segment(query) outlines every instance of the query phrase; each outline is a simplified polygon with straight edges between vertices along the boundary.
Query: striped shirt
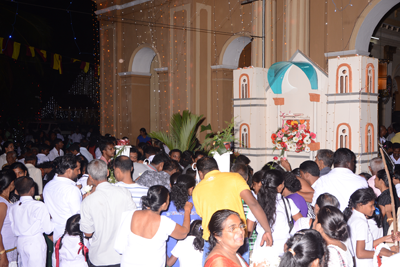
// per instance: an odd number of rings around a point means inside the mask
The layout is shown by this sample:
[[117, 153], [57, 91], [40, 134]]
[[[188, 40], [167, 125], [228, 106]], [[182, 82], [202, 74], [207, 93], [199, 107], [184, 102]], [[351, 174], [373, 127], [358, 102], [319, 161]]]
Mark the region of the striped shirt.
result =
[[142, 186], [136, 183], [128, 184], [127, 184], [123, 182], [119, 182], [115, 183], [115, 186], [123, 187], [127, 189], [131, 194], [132, 198], [135, 203], [138, 210], [140, 210], [142, 209], [141, 198], [143, 196], [147, 196], [148, 187]]

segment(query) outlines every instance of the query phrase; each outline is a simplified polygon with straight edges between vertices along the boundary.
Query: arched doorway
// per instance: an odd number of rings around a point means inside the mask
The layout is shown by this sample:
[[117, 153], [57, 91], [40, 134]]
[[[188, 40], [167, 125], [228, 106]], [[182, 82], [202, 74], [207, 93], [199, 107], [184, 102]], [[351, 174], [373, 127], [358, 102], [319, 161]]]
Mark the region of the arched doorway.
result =
[[129, 72], [119, 73], [119, 92], [120, 104], [118, 105], [119, 115], [117, 127], [118, 127], [118, 135], [124, 136], [125, 135], [135, 140], [140, 128], [144, 127], [149, 132], [158, 130], [159, 116], [159, 91], [158, 74], [156, 70], [160, 67], [160, 61], [157, 52], [150, 46], [145, 44], [136, 48], [132, 54], [129, 63]]

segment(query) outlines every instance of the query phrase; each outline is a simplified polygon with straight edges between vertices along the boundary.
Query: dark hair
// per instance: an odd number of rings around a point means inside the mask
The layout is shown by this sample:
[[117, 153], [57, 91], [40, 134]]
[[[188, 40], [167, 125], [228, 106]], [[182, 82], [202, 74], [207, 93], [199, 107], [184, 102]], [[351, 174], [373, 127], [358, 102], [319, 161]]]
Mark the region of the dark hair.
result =
[[35, 187], [35, 183], [33, 179], [29, 177], [25, 176], [23, 176], [18, 178], [17, 178], [14, 183], [15, 184], [15, 188], [19, 195], [30, 193], [29, 192], [32, 187]]
[[84, 157], [81, 153], [80, 155], [76, 156], [78, 160], [78, 161], [80, 164], [80, 175], [79, 173], [78, 178], [80, 178], [85, 174], [87, 173], [87, 168], [89, 163], [85, 156]]
[[69, 149], [71, 152], [74, 151], [78, 151], [78, 152], [80, 151], [80, 147], [79, 143], [74, 143], [70, 145]]
[[54, 146], [58, 144], [61, 142], [62, 142], [62, 140], [58, 138], [56, 138], [55, 140], [54, 138], [53, 145]]
[[16, 176], [14, 172], [15, 171], [9, 170], [4, 170], [0, 172], [0, 194], [9, 187], [12, 182], [16, 180]]
[[176, 172], [170, 176], [170, 179], [171, 191], [173, 187], [177, 181], [178, 177], [182, 174], [180, 172]]
[[142, 196], [141, 201], [142, 199], [142, 209], [144, 210], [149, 209], [153, 211], [158, 211], [163, 204], [167, 202], [169, 194], [169, 191], [164, 186], [160, 185], [156, 185], [150, 187], [147, 193], [147, 196]]
[[82, 139], [80, 142], [80, 147], [85, 147], [85, 148], [89, 146], [89, 141], [85, 139]]
[[180, 172], [181, 170], [181, 168], [179, 164], [176, 160], [170, 159], [168, 161], [164, 162], [163, 170], [166, 171], [170, 171], [175, 170]]
[[215, 159], [211, 157], [203, 157], [197, 161], [196, 166], [199, 172], [200, 170], [204, 175], [211, 171], [215, 170], [219, 170], [218, 165]]
[[275, 162], [271, 161], [272, 162], [269, 162], [263, 166], [262, 170], [266, 171], [269, 170], [278, 170], [284, 172], [286, 171], [280, 166], [280, 165]]
[[155, 165], [157, 165], [163, 162], [165, 163], [171, 159], [164, 153], [160, 152], [161, 153], [156, 154], [153, 159], [151, 163]]
[[188, 175], [183, 174], [178, 177], [176, 182], [172, 188], [171, 191], [171, 201], [173, 201], [177, 211], [183, 211], [185, 205], [189, 198], [189, 195], [188, 190], [196, 185], [196, 182], [194, 178]]
[[5, 149], [8, 148], [9, 145], [14, 143], [10, 141], [5, 141], [3, 144], [2, 149], [5, 154]]
[[347, 240], [349, 236], [348, 227], [343, 214], [338, 208], [331, 206], [326, 206], [321, 208], [317, 216], [318, 222], [321, 226], [326, 235], [329, 237], [343, 242]]
[[290, 192], [295, 193], [301, 190], [302, 188], [301, 182], [299, 181], [295, 175], [291, 172], [285, 172], [284, 175], [284, 184], [285, 186]]
[[41, 144], [39, 147], [39, 152], [42, 152], [46, 150], [50, 150], [50, 146], [49, 146], [45, 144]]
[[366, 172], [363, 172], [358, 175], [361, 176], [365, 178], [367, 180], [371, 178], [372, 176], [372, 175]]
[[218, 242], [215, 236], [221, 236], [223, 228], [224, 228], [226, 219], [231, 215], [236, 215], [240, 220], [240, 217], [238, 213], [234, 211], [226, 209], [222, 209], [224, 210], [219, 210], [215, 212], [212, 216], [208, 225], [209, 233], [210, 231], [209, 242], [209, 251], [211, 252], [212, 250]]
[[240, 155], [236, 158], [235, 163], [241, 163], [246, 165], [250, 164], [250, 160], [247, 156], [240, 154], [242, 155]]
[[[63, 248], [62, 247], [62, 240], [66, 233], [67, 234], [71, 236], [78, 236], [80, 237], [80, 241], [83, 245], [84, 244], [84, 240], [83, 233], [84, 232], [80, 231], [80, 214], [75, 214], [68, 219], [66, 223], [66, 226], [64, 234], [62, 235], [58, 241], [59, 243], [59, 249]], [[83, 254], [87, 262], [87, 259], [88, 255], [86, 254], [84, 249], [82, 249], [82, 256]]]
[[60, 175], [64, 174], [68, 169], [72, 169], [72, 170], [76, 168], [78, 160], [77, 157], [71, 154], [67, 154], [67, 155], [62, 156], [56, 168], [56, 173]]
[[334, 152], [328, 149], [320, 149], [319, 151], [318, 149], [317, 155], [318, 159], [323, 161], [324, 165], [325, 166], [330, 168], [332, 165], [334, 161]]
[[202, 224], [202, 220], [195, 220], [191, 223], [190, 228], [190, 230], [188, 236], [194, 236], [195, 238], [193, 242], [193, 245], [195, 249], [201, 252], [203, 251], [204, 243], [204, 239], [202, 238], [203, 232]]
[[276, 188], [284, 182], [283, 173], [278, 170], [262, 170], [258, 172], [263, 172], [262, 177], [263, 177], [261, 181], [262, 185], [257, 195], [257, 199], [260, 205], [264, 211], [268, 219], [270, 227], [274, 225], [276, 217], [276, 198], [278, 193]]
[[288, 250], [282, 255], [279, 267], [308, 267], [314, 260], [319, 259], [320, 261], [320, 266], [327, 266], [329, 259], [329, 252], [327, 248], [326, 243], [319, 232], [315, 230], [301, 230], [295, 234], [295, 235], [288, 239], [286, 243]]
[[259, 171], [255, 173], [252, 178], [252, 182], [255, 183], [260, 183], [263, 177], [264, 172], [263, 171]]
[[29, 178], [30, 175], [28, 170], [26, 166], [24, 166], [26, 165], [20, 162], [16, 162], [14, 163], [10, 166], [11, 171], [12, 170], [16, 169], [18, 168], [22, 170], [24, 172], [26, 172], [26, 176], [28, 176]]
[[144, 149], [143, 150], [144, 154], [147, 154], [151, 156], [151, 155], [155, 155], [160, 152], [160, 149], [152, 146], [146, 146], [142, 148]]
[[147, 132], [145, 128], [140, 128], [140, 132], [144, 132], [147, 136]]
[[126, 156], [118, 156], [114, 161], [114, 171], [117, 167], [118, 168], [123, 172], [131, 172], [131, 171], [133, 164], [130, 158]]
[[394, 123], [393, 126], [393, 128], [396, 133], [399, 132], [400, 132], [400, 123]]
[[399, 149], [400, 147], [400, 143], [393, 143], [393, 147], [392, 145], [393, 151], [395, 149]]
[[99, 147], [99, 148], [101, 152], [102, 154], [103, 152], [107, 147], [109, 145], [114, 146], [114, 143], [110, 141], [106, 140], [108, 141], [104, 141], [100, 142]]
[[350, 197], [348, 205], [344, 211], [345, 220], [348, 221], [351, 216], [353, 211], [352, 210], [356, 208], [358, 204], [365, 205], [372, 201], [376, 200], [376, 196], [373, 190], [374, 189], [367, 187], [369, 188], [364, 188], [356, 190]]
[[392, 148], [393, 148], [393, 143], [389, 141], [386, 141], [383, 146], [386, 150]]
[[202, 151], [195, 151], [193, 155], [192, 154], [193, 160], [194, 160], [200, 156], [206, 157], [207, 156], [206, 153], [205, 153]]
[[400, 180], [400, 164], [396, 164], [395, 167], [394, 173], [393, 175], [393, 179], [395, 179]]
[[[387, 177], [385, 169], [381, 169], [383, 170], [379, 170], [376, 175], [376, 179], [377, 177], [378, 179], [383, 181], [386, 187], [389, 187], [389, 184], [388, 177]], [[389, 170], [389, 174], [392, 178], [393, 175]]]
[[343, 166], [352, 161], [355, 159], [355, 154], [350, 150], [346, 148], [340, 148], [336, 150], [333, 157], [333, 163], [335, 167], [338, 166]]
[[316, 204], [320, 209], [324, 207], [325, 206], [332, 206], [338, 208], [340, 208], [340, 204], [338, 200], [334, 195], [328, 193], [324, 193], [320, 195], [319, 196], [316, 201]]
[[291, 171], [296, 177], [300, 177], [301, 176], [300, 173], [300, 168], [296, 168]]
[[171, 156], [173, 152], [174, 154], [176, 152], [180, 154], [180, 157], [182, 157], [182, 151], [178, 149], [172, 149], [171, 151], [170, 149], [169, 156]]
[[186, 168], [187, 166], [192, 164], [193, 163], [192, 156], [192, 152], [191, 152], [188, 150], [184, 151], [181, 155], [180, 162], [179, 162], [182, 166], [182, 167]]
[[[303, 173], [308, 173], [313, 176], [315, 177], [319, 177], [320, 175], [320, 171], [318, 166], [316, 162], [309, 160], [307, 161], [303, 161], [305, 162], [301, 163], [299, 167], [300, 171], [305, 172]], [[328, 166], [329, 168], [332, 164]], [[326, 167], [325, 163], [324, 164]]]
[[[389, 180], [386, 174], [386, 172], [383, 168], [383, 170], [379, 170], [376, 175], [376, 179], [383, 180], [384, 183], [386, 187], [387, 186], [390, 193]], [[393, 178], [391, 180], [392, 193], [394, 198], [395, 210], [397, 211], [400, 205], [400, 202], [395, 185], [393, 183]], [[392, 177], [394, 177], [393, 173], [389, 170], [389, 174], [391, 178]]]
[[139, 153], [138, 149], [134, 146], [133, 145], [130, 149], [130, 153]]
[[29, 152], [25, 154], [25, 162], [32, 161], [36, 161], [37, 163], [37, 157], [34, 153], [30, 152]]
[[240, 174], [247, 182], [248, 178], [248, 168], [245, 164], [241, 163], [234, 163], [231, 168], [231, 172], [234, 172]]

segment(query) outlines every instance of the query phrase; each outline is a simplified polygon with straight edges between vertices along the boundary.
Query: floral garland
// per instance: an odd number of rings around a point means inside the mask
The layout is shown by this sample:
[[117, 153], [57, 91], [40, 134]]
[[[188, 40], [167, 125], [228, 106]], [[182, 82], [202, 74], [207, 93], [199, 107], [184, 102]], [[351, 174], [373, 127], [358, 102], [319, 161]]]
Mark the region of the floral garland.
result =
[[316, 135], [315, 133], [309, 131], [306, 126], [305, 120], [298, 120], [300, 121], [292, 120], [287, 120], [283, 125], [283, 127], [278, 129], [278, 130], [270, 136], [274, 145], [273, 149], [282, 150], [280, 156], [281, 157], [284, 155], [285, 151], [290, 151], [298, 153], [303, 151], [310, 152], [309, 144], [315, 143]]

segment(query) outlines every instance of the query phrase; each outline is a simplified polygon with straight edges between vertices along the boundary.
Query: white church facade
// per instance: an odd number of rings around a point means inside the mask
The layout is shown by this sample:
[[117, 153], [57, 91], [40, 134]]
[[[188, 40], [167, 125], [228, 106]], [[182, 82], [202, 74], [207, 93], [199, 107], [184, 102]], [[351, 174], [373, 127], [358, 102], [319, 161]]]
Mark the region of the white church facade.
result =
[[320, 68], [301, 52], [297, 51], [288, 62], [276, 62], [268, 68], [246, 68], [234, 70], [234, 96], [233, 103], [235, 120], [237, 124], [235, 131], [236, 138], [240, 140], [238, 151], [250, 158], [252, 167], [257, 170], [262, 168], [265, 163], [272, 161], [274, 156], [279, 156], [281, 151], [273, 150], [274, 146], [271, 137], [283, 124], [287, 120], [304, 121], [310, 131], [316, 133], [316, 142], [309, 145], [311, 152], [286, 152], [287, 157], [292, 166], [297, 166], [305, 160], [314, 160], [317, 150], [325, 148], [334, 151], [339, 148], [344, 147], [351, 149], [356, 155], [357, 165], [357, 172], [366, 171], [370, 160], [378, 154], [377, 136], [378, 127], [378, 62], [375, 58], [357, 55], [353, 56], [330, 58], [328, 64], [328, 74]]

